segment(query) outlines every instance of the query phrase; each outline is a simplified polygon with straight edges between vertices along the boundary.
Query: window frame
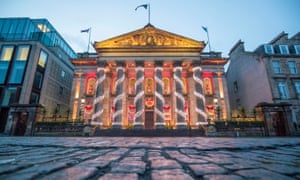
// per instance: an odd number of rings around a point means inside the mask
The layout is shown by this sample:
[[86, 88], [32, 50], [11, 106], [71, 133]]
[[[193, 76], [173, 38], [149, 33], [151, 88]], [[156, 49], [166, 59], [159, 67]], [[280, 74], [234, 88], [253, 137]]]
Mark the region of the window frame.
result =
[[60, 74], [62, 78], [65, 78], [66, 74], [67, 73], [63, 70], [61, 70], [61, 74]]
[[[274, 54], [274, 50], [273, 46], [269, 44], [265, 44], [264, 47], [265, 53], [268, 54]], [[271, 50], [271, 52], [268, 51]], [[268, 49], [269, 48], [271, 49]]]
[[[22, 84], [23, 82], [24, 76], [26, 71], [27, 65], [30, 55], [31, 49], [31, 45], [29, 44], [21, 44], [15, 47], [16, 51], [15, 49], [14, 55], [10, 69], [8, 80], [8, 84]], [[22, 56], [19, 56], [19, 52], [22, 47], [26, 47], [28, 48], [26, 56], [24, 59], [20, 59], [18, 58]], [[17, 68], [21, 68], [20, 63], [23, 63], [22, 72], [21, 71], [22, 75], [18, 74], [20, 71], [20, 69], [15, 69]], [[17, 79], [15, 78], [16, 76], [17, 78]]]
[[[41, 90], [43, 85], [44, 75], [42, 72], [36, 71], [35, 74], [33, 82], [33, 88], [40, 90]], [[36, 78], [39, 77], [39, 79]]]
[[285, 82], [281, 81], [277, 82], [277, 84], [279, 95], [281, 99], [287, 99], [289, 98], [289, 94], [288, 90], [287, 85]]
[[[274, 74], [281, 74], [281, 66], [279, 61], [272, 61], [272, 65]], [[278, 67], [274, 66], [277, 65], [278, 65]]]
[[290, 54], [289, 50], [288, 45], [279, 45], [280, 54], [285, 55], [289, 55]]
[[63, 95], [64, 93], [64, 87], [63, 86], [59, 86], [59, 93], [58, 91], [59, 95]]
[[294, 45], [294, 49], [296, 54], [300, 55], [300, 45]]
[[239, 88], [238, 87], [238, 82], [236, 81], [234, 81], [233, 84], [234, 93], [238, 93]]
[[[297, 68], [296, 62], [294, 61], [288, 61], [288, 65], [290, 74], [297, 74], [298, 73]], [[293, 64], [293, 67], [289, 65]]]
[[[4, 64], [3, 64], [3, 68], [2, 66], [0, 70], [1, 71], [0, 74], [3, 79], [0, 79], [0, 84], [5, 84], [7, 81], [7, 79], [9, 72], [10, 67], [13, 60], [14, 54], [16, 47], [17, 46], [9, 44], [5, 44], [1, 46], [0, 53], [0, 64], [1, 62], [0, 67], [2, 63], [3, 63], [7, 63], [7, 67], [6, 68]], [[4, 59], [4, 49], [7, 49], [5, 48], [10, 48], [13, 50], [9, 53], [11, 53], [9, 58], [8, 59]]]
[[298, 99], [300, 99], [300, 82], [299, 81], [295, 81], [297, 82], [294, 82], [295, 93]]
[[1, 98], [1, 106], [8, 106], [13, 103], [17, 102], [18, 98], [18, 88], [16, 87], [6, 87], [8, 88], [4, 88], [2, 97]]
[[[40, 99], [40, 94], [36, 92], [32, 92], [30, 97], [29, 104], [38, 104]], [[33, 97], [35, 101], [34, 102], [32, 101], [33, 99]]]
[[7, 47], [12, 47], [12, 51], [9, 59], [5, 60], [7, 59], [3, 60], [4, 61], [10, 61], [11, 62], [12, 61], [15, 49], [16, 46], [14, 45], [6, 44], [8, 45], [4, 44], [6, 45], [2, 45], [0, 53], [0, 61], [2, 61], [2, 54], [4, 48], [5, 49]]
[[[41, 69], [45, 69], [48, 61], [48, 57], [49, 57], [48, 53], [42, 49], [41, 48], [38, 58], [38, 62], [37, 63], [38, 67], [43, 68]], [[43, 54], [44, 54], [46, 58], [45, 59], [45, 63], [44, 61], [42, 65], [40, 62], [42, 53]]]

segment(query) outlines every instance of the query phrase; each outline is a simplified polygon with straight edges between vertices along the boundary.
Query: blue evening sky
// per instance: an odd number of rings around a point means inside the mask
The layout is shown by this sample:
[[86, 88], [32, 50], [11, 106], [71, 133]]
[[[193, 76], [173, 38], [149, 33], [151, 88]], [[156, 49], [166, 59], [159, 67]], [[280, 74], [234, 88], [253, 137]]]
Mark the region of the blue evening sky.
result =
[[[147, 3], [151, 3], [151, 22], [155, 27], [201, 41], [207, 41], [207, 37], [205, 31], [203, 31], [202, 26], [207, 26], [210, 38], [211, 46], [212, 50], [222, 52], [223, 56], [227, 56], [230, 50], [236, 42], [240, 39], [245, 42], [246, 50], [251, 51], [263, 43], [267, 43], [283, 31], [287, 32], [290, 37], [300, 31], [300, 0], [145, 0], [45, 0], [0, 0], [0, 17], [16, 17], [47, 18], [50, 22], [70, 44], [76, 52], [82, 52], [87, 50], [88, 34], [79, 31], [91, 27], [92, 27], [91, 41], [100, 41], [141, 28], [147, 24], [147, 10], [141, 8], [136, 11], [134, 9], [139, 5]], [[205, 50], [208, 51], [208, 45]]]

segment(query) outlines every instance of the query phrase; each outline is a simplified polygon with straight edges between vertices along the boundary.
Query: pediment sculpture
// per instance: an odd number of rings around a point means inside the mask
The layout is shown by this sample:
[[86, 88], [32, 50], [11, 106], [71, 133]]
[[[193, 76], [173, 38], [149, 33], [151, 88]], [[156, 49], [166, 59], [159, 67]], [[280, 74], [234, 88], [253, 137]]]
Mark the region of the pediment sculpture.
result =
[[136, 31], [112, 38], [110, 39], [95, 43], [95, 48], [115, 48], [138, 47], [190, 47], [204, 47], [204, 43], [200, 41], [198, 41], [188, 38], [172, 33], [155, 28], [152, 26], [146, 26], [146, 27]]

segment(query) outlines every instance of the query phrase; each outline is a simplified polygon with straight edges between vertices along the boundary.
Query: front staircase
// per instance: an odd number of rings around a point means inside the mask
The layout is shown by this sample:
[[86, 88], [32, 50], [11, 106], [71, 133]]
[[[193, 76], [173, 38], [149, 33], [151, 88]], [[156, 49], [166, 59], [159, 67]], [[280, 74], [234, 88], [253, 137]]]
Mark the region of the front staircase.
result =
[[204, 131], [202, 131], [199, 129], [95, 129], [93, 135], [94, 136], [114, 137], [191, 137], [202, 136], [206, 136]]

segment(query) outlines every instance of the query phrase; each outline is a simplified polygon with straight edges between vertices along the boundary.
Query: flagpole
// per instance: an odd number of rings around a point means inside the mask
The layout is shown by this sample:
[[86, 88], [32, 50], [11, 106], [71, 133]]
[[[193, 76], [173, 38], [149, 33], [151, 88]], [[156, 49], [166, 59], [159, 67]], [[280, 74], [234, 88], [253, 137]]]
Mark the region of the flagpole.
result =
[[208, 41], [209, 48], [209, 52], [211, 52], [211, 47], [209, 35], [208, 30], [208, 28], [204, 26], [202, 26], [202, 29], [206, 32]]
[[211, 47], [209, 35], [208, 31], [206, 32], [207, 34], [208, 42], [209, 48], [209, 52], [211, 52]]
[[91, 26], [89, 29], [89, 38], [88, 42], [87, 53], [89, 53], [90, 42], [91, 34]]
[[148, 13], [148, 24], [150, 24], [150, 3], [147, 5], [149, 6]]

